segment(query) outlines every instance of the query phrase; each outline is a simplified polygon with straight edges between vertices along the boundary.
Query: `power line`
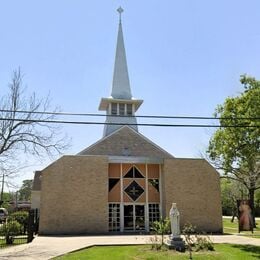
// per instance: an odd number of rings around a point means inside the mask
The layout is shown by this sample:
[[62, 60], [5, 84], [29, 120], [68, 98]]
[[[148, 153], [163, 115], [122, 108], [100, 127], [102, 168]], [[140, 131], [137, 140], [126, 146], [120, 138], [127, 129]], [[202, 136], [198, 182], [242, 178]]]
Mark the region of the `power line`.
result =
[[61, 112], [40, 111], [33, 111], [21, 110], [13, 111], [15, 110], [0, 109], [0, 112], [9, 113], [13, 113], [34, 114], [53, 115], [74, 116], [80, 116], [101, 117], [125, 117], [148, 118], [169, 119], [181, 119], [202, 120], [260, 120], [260, 117], [215, 117], [195, 116], [176, 116], [156, 115], [113, 115], [107, 114], [87, 113], [81, 113]]
[[40, 120], [22, 119], [18, 119], [0, 118], [0, 120], [7, 121], [21, 122], [36, 123], [44, 123], [61, 124], [65, 124], [86, 125], [117, 125], [138, 126], [144, 126], [165, 127], [193, 127], [200, 128], [198, 127], [205, 128], [207, 127], [212, 128], [218, 128], [222, 127], [229, 128], [242, 128], [246, 127], [251, 128], [260, 128], [260, 125], [243, 125], [239, 124], [229, 125], [223, 125], [203, 124], [163, 124], [143, 123], [130, 124], [128, 123], [116, 123], [100, 122], [80, 121], [75, 121], [55, 120]]

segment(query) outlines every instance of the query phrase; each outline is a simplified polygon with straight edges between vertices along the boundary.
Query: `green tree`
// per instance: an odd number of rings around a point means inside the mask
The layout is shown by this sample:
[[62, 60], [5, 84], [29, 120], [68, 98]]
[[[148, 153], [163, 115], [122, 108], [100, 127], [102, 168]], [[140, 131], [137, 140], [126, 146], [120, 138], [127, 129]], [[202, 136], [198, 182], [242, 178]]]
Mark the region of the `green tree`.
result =
[[5, 192], [3, 192], [3, 196], [2, 197], [3, 201], [1, 205], [1, 207], [3, 207], [7, 209], [9, 209], [9, 203], [13, 198], [13, 194]]
[[[244, 92], [235, 97], [229, 97], [225, 100], [224, 104], [217, 107], [215, 114], [219, 119], [221, 127], [215, 132], [210, 141], [208, 149], [208, 153], [215, 166], [223, 172], [225, 177], [241, 182], [247, 189], [253, 213], [254, 215], [254, 199], [255, 191], [260, 188], [260, 104], [260, 82], [254, 78], [242, 75], [240, 81], [244, 86]], [[237, 127], [227, 127], [231, 125], [235, 126]]]
[[33, 182], [33, 180], [23, 180], [23, 182], [22, 186], [18, 191], [19, 196], [19, 200], [24, 200], [29, 201], [31, 197], [31, 193]]
[[232, 222], [233, 222], [235, 217], [236, 217], [238, 212], [237, 209], [237, 200], [243, 198], [248, 195], [247, 194], [246, 189], [243, 184], [237, 181], [231, 179], [221, 178], [221, 187], [222, 207], [222, 211], [223, 215], [232, 215], [231, 223]]

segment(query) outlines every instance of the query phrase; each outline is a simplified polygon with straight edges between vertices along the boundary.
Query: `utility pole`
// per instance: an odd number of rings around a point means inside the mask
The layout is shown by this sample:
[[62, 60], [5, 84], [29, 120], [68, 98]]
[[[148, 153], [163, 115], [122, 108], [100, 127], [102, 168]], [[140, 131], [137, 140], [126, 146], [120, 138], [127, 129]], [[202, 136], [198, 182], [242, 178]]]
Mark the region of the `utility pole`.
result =
[[1, 207], [3, 203], [3, 198], [4, 184], [4, 178], [5, 176], [3, 172], [2, 181], [2, 185], [1, 192], [0, 203]]
[[18, 208], [18, 191], [16, 191], [15, 194], [15, 209], [17, 212]]

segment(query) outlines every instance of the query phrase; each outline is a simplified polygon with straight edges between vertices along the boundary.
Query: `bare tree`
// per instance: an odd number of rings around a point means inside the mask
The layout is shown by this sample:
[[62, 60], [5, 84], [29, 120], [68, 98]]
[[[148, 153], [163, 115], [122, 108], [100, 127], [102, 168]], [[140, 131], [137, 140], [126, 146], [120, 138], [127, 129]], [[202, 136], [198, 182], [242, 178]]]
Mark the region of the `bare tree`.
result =
[[[34, 93], [28, 97], [25, 94], [25, 89], [22, 83], [22, 76], [19, 68], [18, 70], [14, 71], [12, 79], [9, 85], [9, 90], [8, 94], [0, 99], [0, 168], [10, 169], [10, 173], [19, 160], [19, 155], [26, 154], [35, 155], [41, 157], [47, 154], [48, 156], [53, 157], [63, 152], [68, 146], [69, 140], [65, 135], [61, 133], [61, 127], [46, 122], [55, 119], [55, 113], [45, 113], [50, 111], [50, 102], [49, 97], [38, 99]], [[56, 112], [57, 108], [51, 111]]]

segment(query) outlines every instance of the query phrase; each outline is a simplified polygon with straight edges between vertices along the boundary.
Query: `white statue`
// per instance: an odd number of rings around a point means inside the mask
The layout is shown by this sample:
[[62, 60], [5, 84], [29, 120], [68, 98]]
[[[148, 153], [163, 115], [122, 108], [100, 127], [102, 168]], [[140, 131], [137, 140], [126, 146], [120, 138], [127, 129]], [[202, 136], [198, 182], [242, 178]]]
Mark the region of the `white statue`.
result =
[[176, 203], [172, 203], [172, 206], [169, 213], [170, 221], [171, 223], [171, 227], [172, 237], [179, 237], [180, 235], [180, 214], [177, 208]]

